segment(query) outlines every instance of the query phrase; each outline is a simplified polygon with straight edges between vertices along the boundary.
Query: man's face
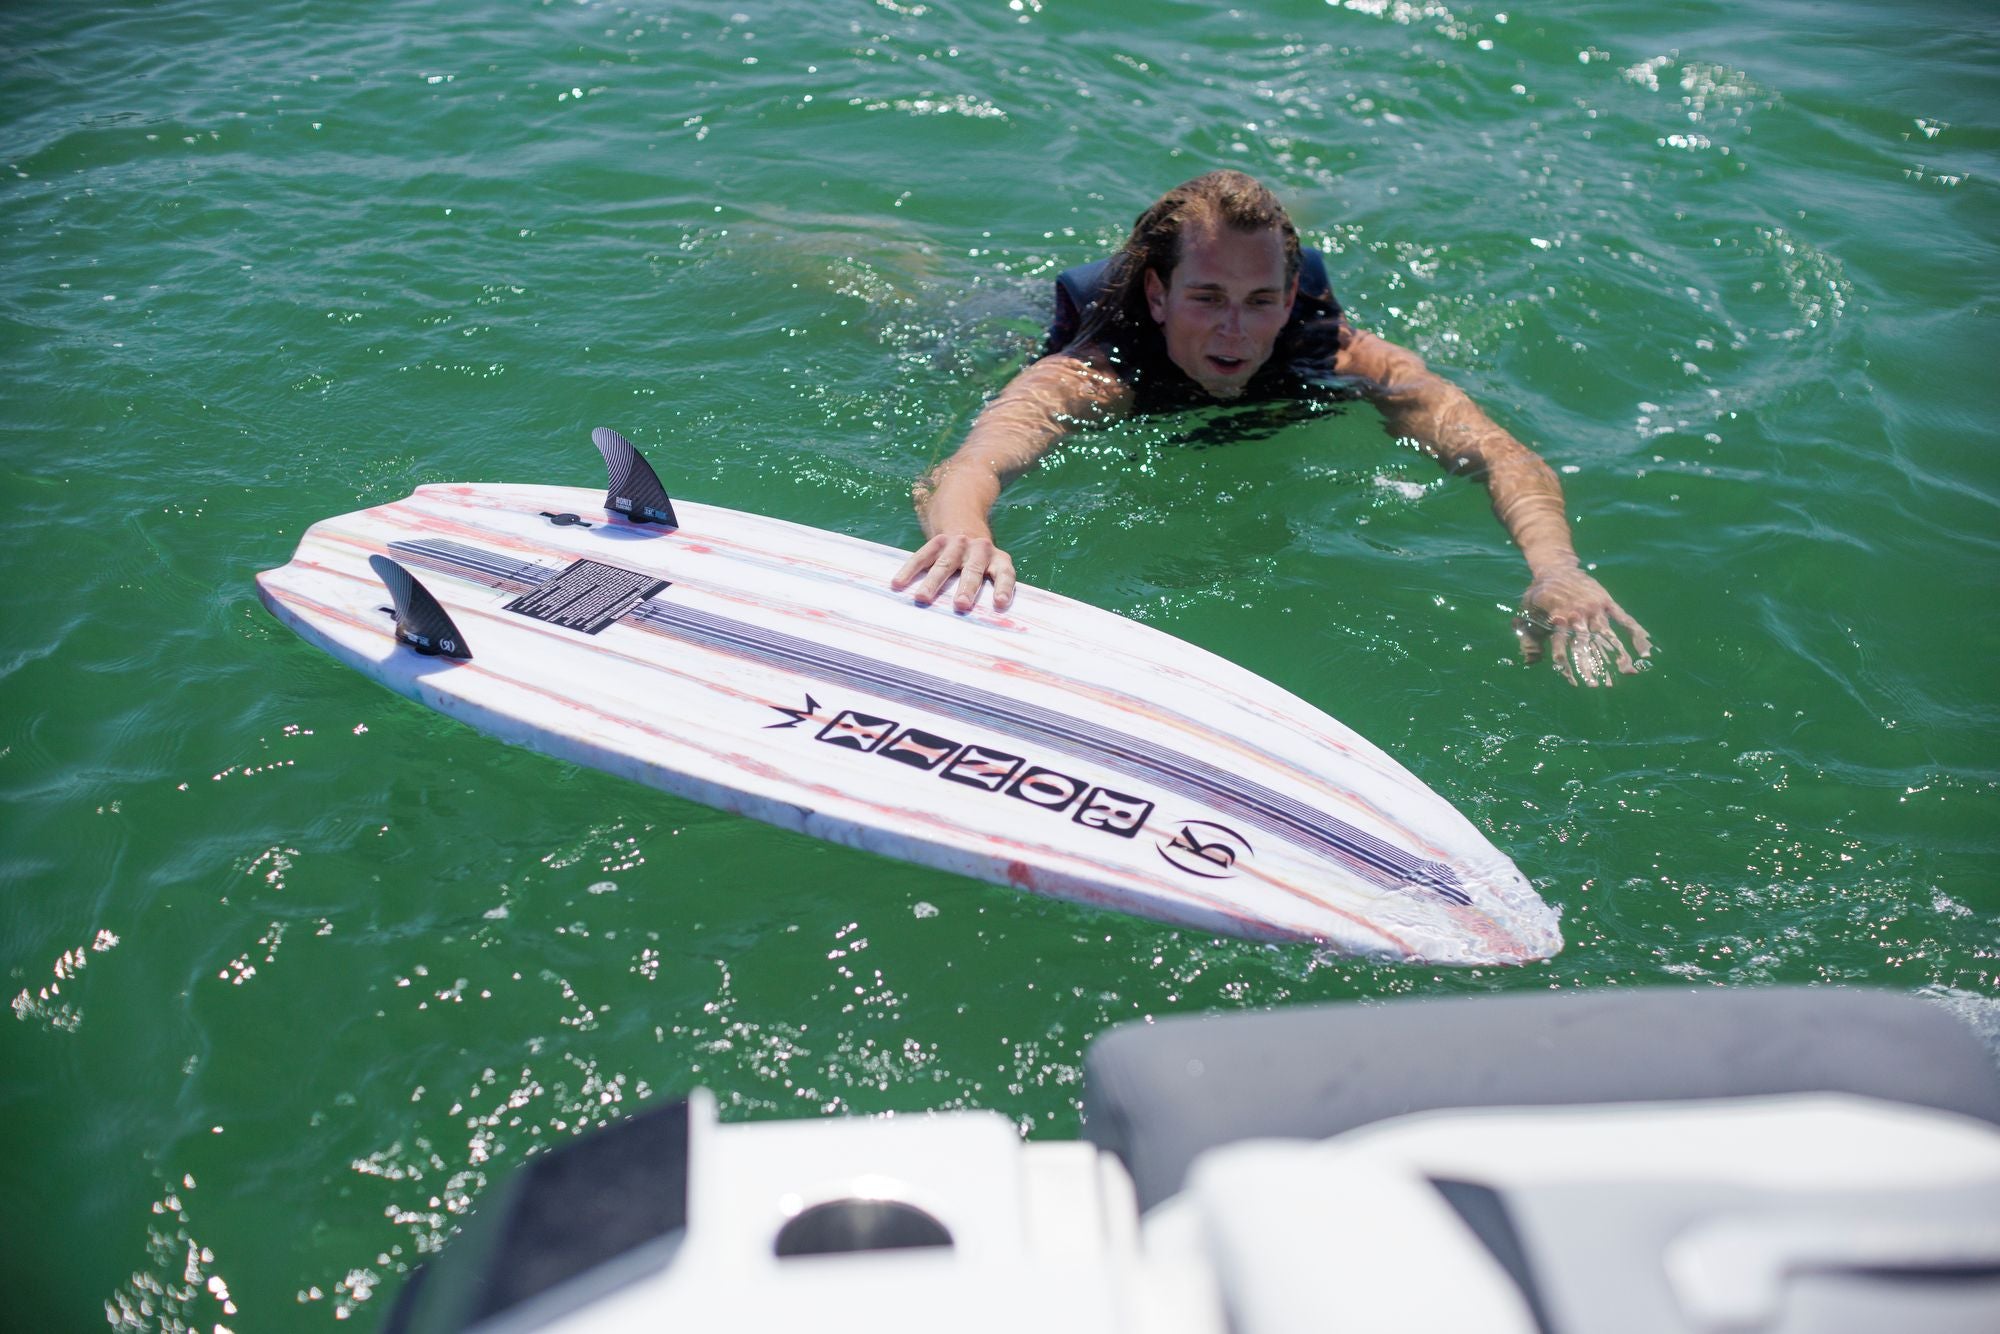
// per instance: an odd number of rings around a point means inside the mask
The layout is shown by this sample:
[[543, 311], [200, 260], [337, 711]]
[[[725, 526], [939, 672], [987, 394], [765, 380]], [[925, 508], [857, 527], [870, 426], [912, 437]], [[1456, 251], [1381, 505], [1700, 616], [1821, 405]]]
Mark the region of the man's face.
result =
[[1239, 397], [1251, 377], [1269, 359], [1277, 336], [1290, 316], [1297, 282], [1286, 283], [1284, 245], [1276, 227], [1251, 234], [1212, 224], [1189, 226], [1181, 233], [1179, 258], [1167, 285], [1150, 268], [1144, 277], [1150, 313], [1162, 330], [1170, 359], [1209, 394], [1222, 399]]

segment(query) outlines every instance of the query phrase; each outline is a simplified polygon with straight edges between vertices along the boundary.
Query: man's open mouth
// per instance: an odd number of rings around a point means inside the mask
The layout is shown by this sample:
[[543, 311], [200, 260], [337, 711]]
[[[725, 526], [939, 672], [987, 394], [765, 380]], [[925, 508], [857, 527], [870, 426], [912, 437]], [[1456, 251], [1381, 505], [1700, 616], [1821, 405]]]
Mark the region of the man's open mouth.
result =
[[1240, 371], [1247, 363], [1247, 358], [1217, 356], [1209, 355], [1207, 359], [1217, 370], [1225, 374], [1234, 374]]

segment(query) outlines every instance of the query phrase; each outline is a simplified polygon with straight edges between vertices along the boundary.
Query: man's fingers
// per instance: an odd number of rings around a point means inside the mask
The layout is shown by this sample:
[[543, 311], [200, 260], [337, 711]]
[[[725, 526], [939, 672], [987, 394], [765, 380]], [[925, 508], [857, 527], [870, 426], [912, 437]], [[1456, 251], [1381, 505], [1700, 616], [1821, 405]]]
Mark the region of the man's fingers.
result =
[[913, 595], [916, 602], [927, 605], [934, 600], [945, 584], [957, 570], [962, 562], [965, 539], [958, 537], [949, 537], [942, 540], [940, 548], [934, 555], [933, 563], [929, 573], [918, 585]]
[[1643, 659], [1649, 657], [1652, 645], [1648, 634], [1640, 624], [1615, 603], [1611, 607], [1612, 616], [1630, 633], [1633, 648], [1639, 658]]
[[1514, 623], [1524, 661], [1535, 664], [1546, 654], [1554, 668], [1571, 684], [1611, 686], [1618, 675], [1639, 673], [1652, 648], [1650, 637], [1589, 575], [1575, 569], [1538, 577], [1524, 596]]
[[990, 557], [990, 549], [982, 549], [975, 545], [966, 555], [953, 604], [956, 610], [962, 612], [969, 611], [975, 605], [981, 586], [985, 579], [987, 563]]
[[1625, 649], [1600, 616], [1597, 626], [1579, 625], [1560, 615], [1551, 620], [1535, 612], [1523, 612], [1515, 617], [1514, 626], [1520, 644], [1523, 661], [1531, 666], [1538, 663], [1546, 653], [1553, 668], [1571, 685], [1597, 686], [1609, 684], [1612, 678], [1606, 650], [1599, 638], [1600, 634], [1609, 636], [1619, 656], [1624, 657]]
[[1614, 633], [1606, 630], [1604, 638], [1615, 650], [1615, 664], [1617, 672], [1621, 674], [1636, 674], [1640, 669], [1622, 640]]
[[1575, 661], [1576, 647], [1576, 633], [1570, 626], [1558, 622], [1552, 634], [1552, 665], [1571, 685], [1579, 684]]
[[1522, 659], [1525, 664], [1532, 665], [1540, 661], [1548, 638], [1548, 630], [1526, 612], [1515, 615], [1513, 628], [1516, 633]]
[[1013, 601], [1016, 582], [1015, 572], [1010, 557], [1004, 552], [996, 550], [989, 573], [994, 587], [993, 598], [995, 610], [1005, 610]]
[[1587, 687], [1609, 686], [1615, 681], [1603, 644], [1594, 632], [1578, 631], [1574, 638], [1572, 652], [1578, 679]]
[[914, 580], [918, 573], [931, 565], [937, 553], [947, 540], [941, 536], [930, 538], [920, 547], [891, 579], [890, 584], [892, 590], [900, 591]]
[[1589, 687], [1608, 686], [1613, 680], [1598, 629], [1592, 623], [1562, 623], [1561, 630], [1571, 671], [1568, 675], [1569, 682]]
[[1622, 674], [1636, 674], [1638, 668], [1625, 644], [1612, 628], [1608, 619], [1601, 613], [1593, 617], [1593, 638], [1600, 648], [1607, 646], [1614, 651], [1616, 670]]
[[903, 566], [890, 581], [891, 587], [900, 591], [915, 582], [911, 597], [920, 605], [931, 605], [955, 579], [957, 585], [952, 591], [954, 610], [964, 613], [976, 606], [982, 584], [989, 579], [994, 583], [994, 605], [997, 611], [1012, 603], [1015, 587], [1015, 573], [1010, 557], [988, 539], [942, 533], [929, 539]]

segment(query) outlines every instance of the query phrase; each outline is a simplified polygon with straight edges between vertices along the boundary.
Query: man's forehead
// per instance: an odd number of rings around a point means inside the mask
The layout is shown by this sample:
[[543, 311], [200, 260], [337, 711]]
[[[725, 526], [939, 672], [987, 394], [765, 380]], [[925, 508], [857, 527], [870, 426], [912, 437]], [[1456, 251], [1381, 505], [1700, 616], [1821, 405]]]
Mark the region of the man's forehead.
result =
[[1239, 230], [1204, 220], [1187, 226], [1181, 233], [1178, 260], [1174, 277], [1181, 286], [1241, 285], [1283, 287], [1285, 279], [1285, 254], [1282, 235], [1276, 226], [1253, 231]]

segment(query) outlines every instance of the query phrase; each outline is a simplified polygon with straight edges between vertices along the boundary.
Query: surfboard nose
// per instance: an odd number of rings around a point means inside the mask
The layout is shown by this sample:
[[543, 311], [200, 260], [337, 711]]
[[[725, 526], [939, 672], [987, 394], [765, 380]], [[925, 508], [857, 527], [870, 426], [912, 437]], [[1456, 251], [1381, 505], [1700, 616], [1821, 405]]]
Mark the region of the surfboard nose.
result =
[[1461, 882], [1471, 902], [1452, 910], [1459, 929], [1483, 957], [1479, 961], [1500, 964], [1527, 964], [1551, 958], [1563, 948], [1558, 909], [1543, 900], [1512, 862], [1497, 854], [1494, 863], [1460, 867]]
[[1325, 910], [1295, 920], [1279, 936], [1316, 939], [1339, 952], [1386, 962], [1461, 967], [1528, 965], [1551, 958], [1564, 948], [1557, 909], [1542, 900], [1519, 870], [1502, 854], [1488, 848], [1486, 857], [1437, 864], [1450, 870], [1452, 894], [1445, 895], [1432, 883], [1406, 882], [1398, 890], [1375, 899], [1366, 917], [1345, 911], [1330, 901]]
[[1496, 964], [1525, 965], [1550, 959], [1561, 951], [1564, 943], [1552, 910], [1546, 922], [1532, 923], [1511, 923], [1497, 931], [1493, 938], [1494, 947], [1491, 962]]

